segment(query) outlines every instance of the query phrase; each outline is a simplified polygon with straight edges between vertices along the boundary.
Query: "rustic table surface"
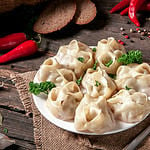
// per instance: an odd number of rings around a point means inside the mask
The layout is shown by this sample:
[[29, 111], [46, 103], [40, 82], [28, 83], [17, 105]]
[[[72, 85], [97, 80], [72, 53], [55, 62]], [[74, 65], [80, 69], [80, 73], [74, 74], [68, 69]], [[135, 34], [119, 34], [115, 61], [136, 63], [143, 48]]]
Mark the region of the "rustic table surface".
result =
[[[4, 65], [0, 65], [0, 69], [7, 69], [19, 72], [25, 72], [39, 69], [40, 64], [47, 58], [48, 58], [50, 53], [56, 53], [60, 45], [68, 44], [69, 40], [76, 39], [86, 43], [89, 45], [97, 45], [98, 40], [112, 36], [112, 37], [123, 40], [126, 44], [125, 46], [127, 50], [134, 49], [138, 49], [142, 51], [144, 57], [144, 61], [150, 63], [150, 38], [146, 37], [141, 37], [140, 33], [130, 33], [129, 28], [136, 29], [135, 25], [130, 22], [128, 16], [123, 16], [123, 17], [118, 14], [109, 14], [109, 10], [120, 0], [94, 0], [97, 7], [97, 16], [95, 20], [88, 25], [80, 26], [71, 23], [62, 30], [54, 33], [42, 36], [41, 50], [44, 50], [37, 53], [37, 54], [31, 57], [25, 59], [21, 59]], [[4, 132], [4, 128], [8, 129], [7, 135], [11, 138], [16, 140], [16, 144], [6, 149], [13, 150], [34, 150], [35, 148], [34, 140], [33, 135], [33, 123], [32, 116], [26, 116], [24, 108], [20, 100], [16, 89], [11, 81], [6, 82], [11, 86], [7, 89], [0, 89], [0, 111], [4, 118], [3, 125], [0, 129], [0, 132]], [[18, 8], [11, 12], [0, 15], [0, 36], [2, 36], [10, 33], [26, 31], [30, 32], [31, 28], [30, 22], [34, 22], [34, 17], [41, 8], [39, 5], [35, 7], [29, 7], [23, 6]], [[142, 29], [150, 30], [150, 13], [142, 12], [139, 16], [140, 20], [142, 23]], [[124, 28], [126, 33], [129, 35], [130, 39], [125, 39], [123, 35], [121, 34], [120, 27]], [[4, 81], [4, 79], [0, 77], [0, 81]]]

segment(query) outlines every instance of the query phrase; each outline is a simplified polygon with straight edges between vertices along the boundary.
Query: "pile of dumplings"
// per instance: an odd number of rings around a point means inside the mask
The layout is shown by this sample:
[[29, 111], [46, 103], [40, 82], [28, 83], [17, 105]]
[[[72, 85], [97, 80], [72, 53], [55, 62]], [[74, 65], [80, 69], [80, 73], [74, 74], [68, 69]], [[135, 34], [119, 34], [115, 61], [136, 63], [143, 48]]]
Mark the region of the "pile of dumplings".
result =
[[[148, 63], [136, 64], [122, 65], [116, 60], [126, 52], [124, 46], [118, 43], [113, 37], [109, 37], [108, 39], [104, 39], [99, 41], [96, 48], [96, 52], [92, 51], [90, 47], [83, 43], [76, 40], [72, 40], [68, 45], [62, 46], [59, 49], [57, 54], [53, 57], [47, 59], [41, 66], [37, 74], [38, 82], [51, 81], [57, 86], [49, 92], [48, 97], [46, 102], [49, 109], [52, 114], [56, 117], [62, 120], [68, 121], [73, 120], [74, 122], [75, 129], [81, 132], [85, 132], [102, 133], [110, 131], [114, 129], [118, 120], [128, 123], [133, 123], [141, 121], [144, 117], [150, 113], [150, 67]], [[111, 60], [113, 60], [109, 67], [104, 65]], [[109, 76], [111, 74], [116, 74], [116, 79], [114, 79]], [[80, 86], [75, 82], [79, 79], [82, 80]], [[84, 58], [83, 61], [79, 61], [79, 57]], [[93, 65], [97, 65], [94, 70]], [[126, 87], [131, 87], [128, 89], [124, 88]]]

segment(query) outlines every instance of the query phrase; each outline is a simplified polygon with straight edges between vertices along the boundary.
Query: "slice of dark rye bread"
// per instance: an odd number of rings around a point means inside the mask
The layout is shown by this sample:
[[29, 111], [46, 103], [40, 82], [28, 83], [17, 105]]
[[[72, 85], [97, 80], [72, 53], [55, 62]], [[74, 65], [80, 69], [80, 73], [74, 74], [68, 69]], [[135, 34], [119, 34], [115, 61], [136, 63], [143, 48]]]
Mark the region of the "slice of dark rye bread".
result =
[[80, 24], [80, 25], [84, 24], [88, 24], [90, 22], [95, 18], [96, 14], [96, 7], [94, 3], [90, 0], [76, 0], [77, 6], [77, 8], [76, 13], [74, 17], [74, 21], [76, 24]]
[[51, 0], [47, 7], [43, 11], [35, 23], [33, 29], [35, 32], [45, 34], [53, 32], [59, 30], [68, 24], [73, 18], [75, 14], [76, 10], [76, 4], [75, 0]]

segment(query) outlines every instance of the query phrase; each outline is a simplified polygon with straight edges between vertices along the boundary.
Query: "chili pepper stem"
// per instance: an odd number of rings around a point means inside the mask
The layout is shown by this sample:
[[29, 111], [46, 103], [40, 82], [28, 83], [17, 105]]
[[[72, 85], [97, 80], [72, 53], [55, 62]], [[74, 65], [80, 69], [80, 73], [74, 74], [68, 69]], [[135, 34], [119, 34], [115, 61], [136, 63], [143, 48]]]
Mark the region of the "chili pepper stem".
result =
[[38, 39], [39, 37], [38, 41], [35, 41], [37, 44], [39, 48], [42, 40], [41, 34], [38, 34]]

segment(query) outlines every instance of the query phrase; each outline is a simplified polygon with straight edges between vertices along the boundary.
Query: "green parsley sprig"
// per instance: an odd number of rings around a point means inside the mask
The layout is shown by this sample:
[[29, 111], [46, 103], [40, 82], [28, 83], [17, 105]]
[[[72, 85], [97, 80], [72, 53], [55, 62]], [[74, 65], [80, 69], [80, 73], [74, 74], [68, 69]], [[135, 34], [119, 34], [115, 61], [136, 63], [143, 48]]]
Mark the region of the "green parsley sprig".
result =
[[109, 61], [104, 65], [107, 67], [108, 67], [114, 62], [111, 60]]
[[79, 87], [83, 78], [82, 77], [82, 76], [80, 78], [76, 80], [76, 82], [78, 85]]
[[133, 88], [129, 88], [126, 84], [125, 89], [128, 90], [132, 89]]
[[141, 64], [142, 62], [142, 52], [138, 50], [132, 50], [128, 52], [127, 53], [122, 55], [122, 56], [118, 58], [118, 62], [122, 63], [123, 65], [127, 65], [132, 63], [136, 63]]
[[83, 63], [84, 62], [84, 58], [82, 57], [79, 57], [77, 58], [78, 60], [79, 61]]
[[50, 92], [52, 88], [56, 87], [56, 86], [53, 82], [47, 81], [39, 83], [34, 83], [33, 81], [29, 83], [29, 91], [35, 95], [40, 95], [38, 94], [43, 93], [48, 94], [49, 90]]
[[98, 62], [97, 60], [96, 60], [93, 66], [93, 70], [96, 70]]
[[96, 52], [96, 48], [92, 48], [92, 51], [95, 52]]
[[97, 85], [97, 87], [101, 85], [102, 84], [98, 81], [94, 81], [96, 82], [95, 85], [96, 87]]

